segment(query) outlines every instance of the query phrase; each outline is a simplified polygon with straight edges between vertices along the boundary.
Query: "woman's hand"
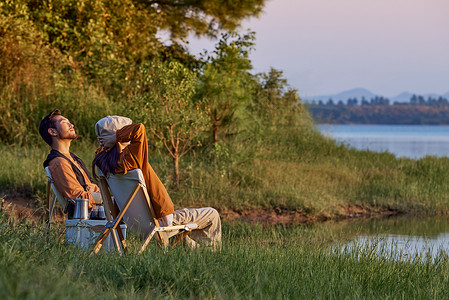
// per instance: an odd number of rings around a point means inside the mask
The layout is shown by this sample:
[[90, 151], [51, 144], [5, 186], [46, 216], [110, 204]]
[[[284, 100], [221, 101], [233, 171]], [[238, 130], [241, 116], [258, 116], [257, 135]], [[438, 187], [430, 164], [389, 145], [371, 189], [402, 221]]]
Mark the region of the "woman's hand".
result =
[[98, 137], [99, 143], [100, 141], [100, 146], [104, 148], [105, 151], [109, 151], [117, 142], [116, 139], [116, 135], [114, 132], [114, 134]]

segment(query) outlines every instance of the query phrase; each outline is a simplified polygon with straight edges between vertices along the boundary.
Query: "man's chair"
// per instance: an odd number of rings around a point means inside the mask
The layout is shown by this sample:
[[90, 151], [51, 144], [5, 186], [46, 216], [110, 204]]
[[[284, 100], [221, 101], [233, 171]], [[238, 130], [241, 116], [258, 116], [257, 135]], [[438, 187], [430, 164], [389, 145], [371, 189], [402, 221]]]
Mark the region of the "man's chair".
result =
[[[51, 221], [56, 202], [56, 200], [58, 200], [64, 210], [64, 212], [67, 208], [67, 201], [57, 189], [54, 183], [54, 181], [51, 173], [49, 167], [45, 167], [45, 170], [47, 178], [47, 196], [46, 203], [47, 201], [46, 214], [47, 223], [45, 226], [45, 231], [49, 233], [51, 226]], [[51, 197], [51, 189], [53, 192], [53, 197]]]
[[[142, 171], [139, 169], [132, 170], [124, 174], [109, 174], [106, 178], [97, 167], [100, 179], [99, 184], [101, 192], [105, 205], [105, 211], [109, 221], [97, 239], [91, 254], [98, 252], [107, 236], [112, 233], [114, 243], [118, 251], [121, 251], [116, 232], [120, 221], [123, 219], [127, 225], [129, 230], [135, 234], [144, 237], [144, 241], [138, 253], [142, 253], [154, 235], [156, 234], [160, 242], [166, 247], [169, 245], [169, 237], [175, 236], [172, 246], [176, 245], [180, 240], [190, 233], [191, 230], [195, 229], [199, 226], [194, 223], [184, 225], [168, 226], [161, 227], [157, 219], [147, 191]], [[124, 251], [126, 251], [126, 245], [122, 239], [122, 246]], [[112, 201], [111, 192], [114, 197], [114, 201]], [[113, 205], [117, 205], [118, 211]]]

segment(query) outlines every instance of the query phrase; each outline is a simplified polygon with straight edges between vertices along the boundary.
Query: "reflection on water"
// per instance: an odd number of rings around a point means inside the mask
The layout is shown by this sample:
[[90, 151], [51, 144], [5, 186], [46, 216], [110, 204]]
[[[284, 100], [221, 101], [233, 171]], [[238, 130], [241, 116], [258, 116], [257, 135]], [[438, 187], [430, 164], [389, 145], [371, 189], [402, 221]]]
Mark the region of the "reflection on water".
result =
[[351, 147], [361, 150], [369, 150], [379, 152], [389, 151], [399, 157], [406, 157], [415, 159], [423, 157], [427, 155], [438, 156], [449, 156], [449, 126], [411, 125], [318, 125], [317, 127], [322, 133], [331, 137], [339, 142], [347, 144]]
[[375, 249], [378, 255], [391, 259], [396, 259], [431, 258], [435, 259], [440, 255], [449, 255], [449, 217], [433, 217], [399, 217], [361, 222], [348, 224], [341, 230], [357, 232], [344, 247], [344, 251], [363, 251], [363, 249]]
[[444, 233], [434, 238], [424, 237], [396, 235], [392, 234], [369, 236], [360, 236], [344, 247], [346, 251], [355, 251], [355, 249], [375, 249], [378, 255], [391, 259], [402, 260], [414, 259], [416, 258], [425, 259], [429, 258], [434, 259], [441, 255], [448, 255], [449, 245], [449, 233]]

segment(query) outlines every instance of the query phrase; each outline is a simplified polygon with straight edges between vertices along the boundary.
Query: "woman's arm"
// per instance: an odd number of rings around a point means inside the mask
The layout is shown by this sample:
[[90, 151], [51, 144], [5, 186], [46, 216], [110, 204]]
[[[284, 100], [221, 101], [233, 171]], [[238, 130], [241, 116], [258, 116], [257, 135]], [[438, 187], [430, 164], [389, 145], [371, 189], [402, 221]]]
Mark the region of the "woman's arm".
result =
[[140, 123], [132, 124], [125, 126], [117, 131], [116, 133], [109, 135], [105, 135], [98, 138], [100, 144], [104, 149], [105, 151], [109, 151], [117, 142], [124, 143], [131, 142], [130, 146], [135, 150], [139, 149], [146, 133], [144, 125]]
[[116, 142], [125, 143], [130, 142], [130, 144], [126, 147], [132, 154], [140, 157], [147, 156], [146, 153], [142, 153], [146, 150], [146, 143], [147, 143], [145, 127], [142, 123], [138, 123], [125, 126], [116, 132]]

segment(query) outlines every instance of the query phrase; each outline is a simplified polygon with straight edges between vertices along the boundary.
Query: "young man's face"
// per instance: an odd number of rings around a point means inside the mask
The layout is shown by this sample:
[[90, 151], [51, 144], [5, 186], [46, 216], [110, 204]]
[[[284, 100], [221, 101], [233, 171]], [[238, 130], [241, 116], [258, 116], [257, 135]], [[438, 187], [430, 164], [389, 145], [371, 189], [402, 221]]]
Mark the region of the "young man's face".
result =
[[66, 118], [60, 115], [54, 117], [56, 128], [55, 133], [56, 131], [56, 137], [61, 140], [73, 140], [77, 138], [77, 135], [74, 128], [74, 125], [70, 123], [70, 121]]

